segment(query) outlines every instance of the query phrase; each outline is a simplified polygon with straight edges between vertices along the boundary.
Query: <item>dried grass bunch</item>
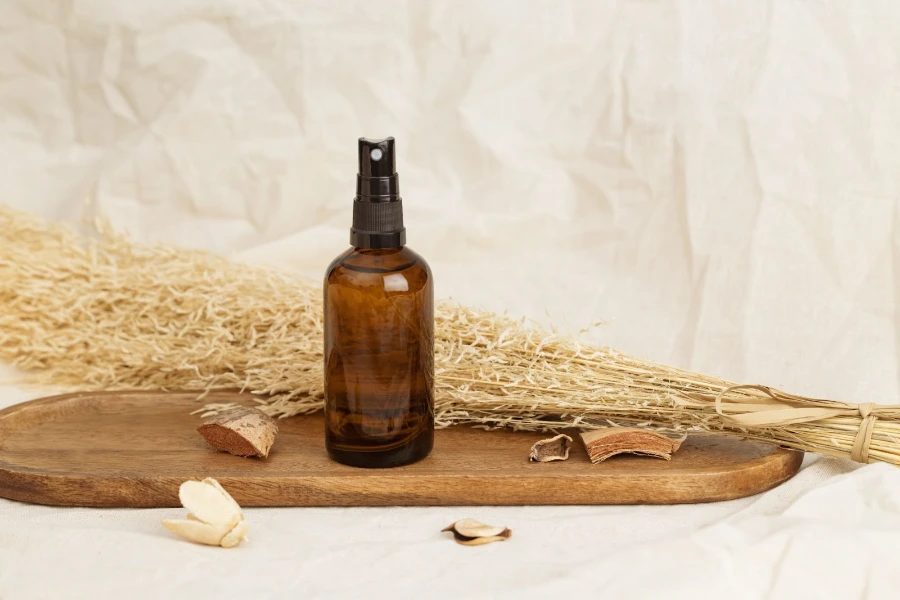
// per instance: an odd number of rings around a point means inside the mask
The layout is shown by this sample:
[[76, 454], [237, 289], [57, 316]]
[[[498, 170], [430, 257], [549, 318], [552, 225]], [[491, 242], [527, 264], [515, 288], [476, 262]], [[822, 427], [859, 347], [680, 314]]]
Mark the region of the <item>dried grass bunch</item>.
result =
[[[33, 381], [87, 389], [193, 389], [236, 388], [253, 393], [263, 410], [272, 416], [290, 416], [320, 410], [323, 400], [321, 290], [287, 273], [237, 263], [210, 254], [158, 245], [140, 245], [98, 223], [96, 236], [80, 236], [70, 229], [0, 206], [0, 359], [23, 369]], [[882, 461], [900, 465], [900, 406], [858, 405], [801, 397], [758, 386], [736, 386], [729, 382], [634, 358], [610, 349], [583, 345], [576, 339], [550, 333], [537, 324], [443, 302], [436, 314], [436, 418], [439, 427], [463, 424], [531, 430], [554, 430], [569, 426], [587, 429], [623, 424], [730, 433], [798, 449], [865, 462]], [[210, 405], [211, 412], [223, 410], [225, 405]]]

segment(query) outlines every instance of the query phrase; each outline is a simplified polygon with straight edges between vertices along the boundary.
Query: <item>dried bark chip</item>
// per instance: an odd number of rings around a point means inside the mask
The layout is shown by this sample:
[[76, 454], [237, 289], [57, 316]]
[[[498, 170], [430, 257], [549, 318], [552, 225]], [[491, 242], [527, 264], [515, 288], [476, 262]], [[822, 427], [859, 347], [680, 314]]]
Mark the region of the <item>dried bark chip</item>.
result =
[[596, 464], [618, 454], [627, 453], [655, 457], [670, 460], [673, 453], [678, 450], [687, 435], [681, 432], [669, 432], [630, 427], [611, 427], [582, 433], [582, 438], [591, 461]]
[[265, 458], [274, 442], [278, 430], [276, 422], [270, 417], [256, 408], [241, 407], [223, 412], [207, 421], [198, 428], [198, 432], [202, 435], [211, 446], [220, 451], [224, 451], [239, 456], [255, 456]]
[[573, 441], [571, 437], [565, 434], [560, 434], [555, 437], [538, 441], [532, 446], [529, 458], [531, 462], [547, 462], [563, 460], [567, 460], [569, 455], [570, 446]]

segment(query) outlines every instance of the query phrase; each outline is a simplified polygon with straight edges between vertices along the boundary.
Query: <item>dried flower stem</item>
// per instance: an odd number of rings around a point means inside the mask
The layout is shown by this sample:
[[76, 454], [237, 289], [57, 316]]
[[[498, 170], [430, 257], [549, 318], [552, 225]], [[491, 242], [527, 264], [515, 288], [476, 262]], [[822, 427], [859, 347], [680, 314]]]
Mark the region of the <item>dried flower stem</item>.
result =
[[[0, 206], [0, 329], [0, 359], [22, 368], [35, 381], [89, 389], [193, 389], [236, 388], [255, 394], [262, 410], [273, 416], [291, 416], [320, 410], [323, 396], [321, 290], [289, 274], [237, 263], [206, 253], [156, 245], [139, 245], [99, 223], [97, 239], [86, 239], [67, 228]], [[584, 345], [574, 338], [549, 333], [535, 323], [443, 302], [436, 313], [436, 420], [440, 428], [461, 423], [526, 430], [591, 429], [614, 423], [729, 433], [832, 456], [900, 464], [900, 407], [848, 404], [794, 396], [757, 386], [735, 386], [730, 382], [634, 358], [611, 349]], [[231, 407], [210, 404], [210, 413]]]

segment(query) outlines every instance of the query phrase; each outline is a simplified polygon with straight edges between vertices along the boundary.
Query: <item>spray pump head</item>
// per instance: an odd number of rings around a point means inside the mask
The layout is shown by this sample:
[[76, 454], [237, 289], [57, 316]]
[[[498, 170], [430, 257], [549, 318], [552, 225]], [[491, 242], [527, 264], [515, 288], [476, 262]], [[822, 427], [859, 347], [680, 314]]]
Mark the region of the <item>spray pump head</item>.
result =
[[381, 140], [359, 139], [358, 144], [359, 168], [357, 178], [356, 195], [353, 206], [353, 225], [351, 229], [350, 244], [358, 248], [393, 248], [405, 245], [405, 229], [403, 223], [402, 200], [399, 194], [399, 182], [395, 167], [394, 138], [390, 137]]

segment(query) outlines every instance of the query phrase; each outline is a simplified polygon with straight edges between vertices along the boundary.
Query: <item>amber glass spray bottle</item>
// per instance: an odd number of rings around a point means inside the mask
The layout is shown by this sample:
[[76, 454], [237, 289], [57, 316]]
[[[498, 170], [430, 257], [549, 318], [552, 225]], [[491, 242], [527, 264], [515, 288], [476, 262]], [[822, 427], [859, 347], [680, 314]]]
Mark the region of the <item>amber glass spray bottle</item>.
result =
[[414, 462], [428, 456], [433, 444], [433, 287], [431, 271], [423, 259], [405, 246], [405, 230], [395, 162], [394, 139], [374, 140], [359, 139], [359, 167], [350, 241], [352, 247], [334, 260], [327, 270], [324, 286], [324, 332], [326, 445], [329, 455], [338, 462], [361, 467], [392, 467]]

